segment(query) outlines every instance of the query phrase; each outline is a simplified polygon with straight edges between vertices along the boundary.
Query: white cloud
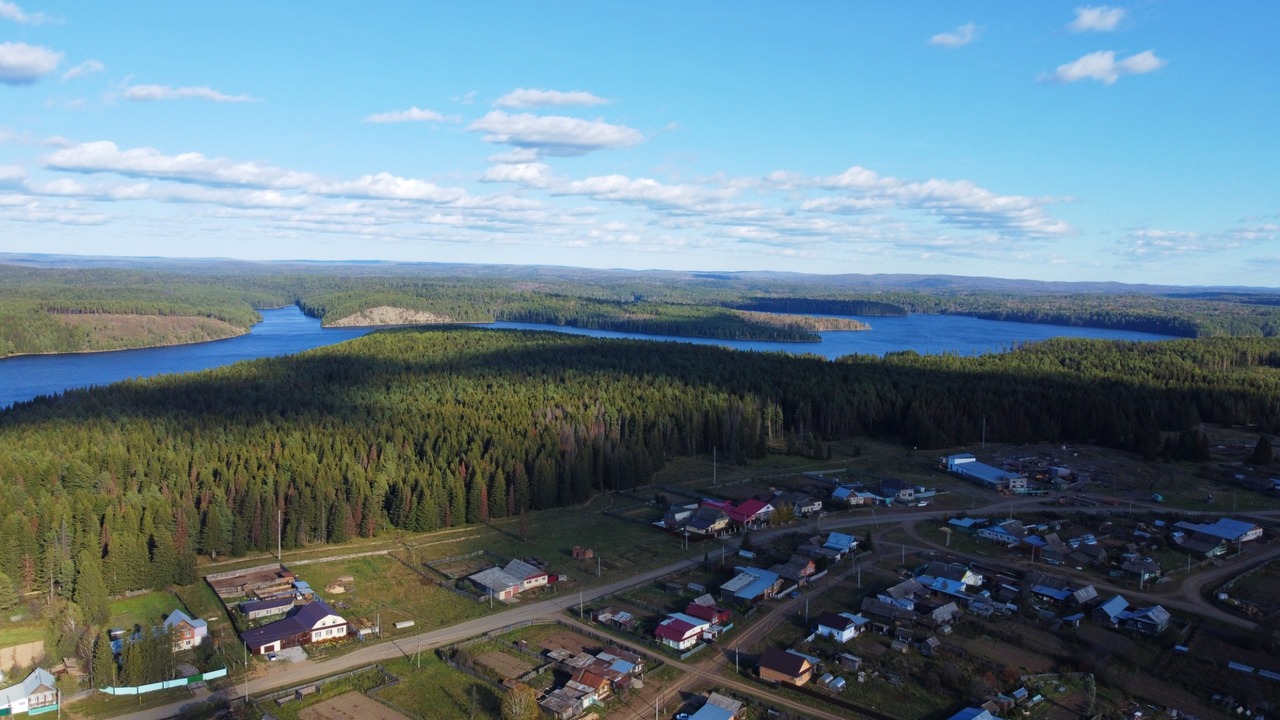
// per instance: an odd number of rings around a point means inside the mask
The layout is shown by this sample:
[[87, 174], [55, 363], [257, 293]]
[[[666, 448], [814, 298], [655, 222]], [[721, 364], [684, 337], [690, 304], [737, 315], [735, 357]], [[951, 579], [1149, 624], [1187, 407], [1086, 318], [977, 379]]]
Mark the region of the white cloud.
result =
[[643, 141], [644, 137], [640, 132], [625, 126], [561, 116], [538, 116], [526, 113], [510, 114], [500, 111], [492, 111], [469, 125], [468, 130], [486, 133], [484, 141], [512, 145], [516, 147], [533, 149], [543, 154], [557, 156], [576, 156], [603, 149], [633, 146]]
[[1126, 9], [1106, 6], [1086, 6], [1075, 8], [1076, 18], [1066, 27], [1073, 32], [1109, 32], [1115, 30], [1126, 14]]
[[62, 76], [63, 81], [69, 80], [95, 73], [101, 72], [105, 69], [105, 65], [101, 61], [91, 59], [79, 64], [65, 72]]
[[34, 46], [19, 42], [0, 43], [0, 83], [12, 85], [29, 85], [55, 70], [61, 61], [62, 53], [38, 46]]
[[202, 99], [216, 102], [233, 103], [256, 102], [256, 99], [246, 95], [228, 95], [205, 86], [176, 87], [152, 84], [132, 86], [126, 89], [123, 95], [125, 99], [136, 101], [154, 101], [188, 99]]
[[980, 33], [981, 29], [971, 22], [958, 27], [953, 31], [936, 34], [929, 39], [928, 44], [948, 48], [958, 48], [972, 43]]
[[1163, 257], [1198, 256], [1238, 249], [1243, 247], [1265, 243], [1269, 245], [1280, 241], [1280, 224], [1264, 223], [1214, 232], [1174, 231], [1150, 228], [1135, 230], [1127, 234], [1122, 243], [1128, 254], [1144, 258], [1159, 259]]
[[34, 13], [28, 13], [22, 10], [17, 4], [4, 0], [0, 0], [0, 19], [9, 20], [21, 24], [40, 24], [53, 21], [53, 19], [43, 13], [38, 12]]
[[370, 123], [438, 122], [451, 121], [457, 121], [456, 116], [447, 117], [440, 113], [429, 109], [421, 109], [414, 106], [406, 110], [372, 114], [364, 118], [363, 122]]
[[8, 164], [6, 165], [0, 165], [0, 186], [13, 186], [26, 178], [26, 172], [23, 166]]
[[126, 176], [218, 185], [255, 186], [281, 188], [299, 188], [315, 182], [314, 176], [255, 163], [238, 163], [225, 158], [209, 158], [199, 153], [185, 153], [173, 156], [166, 155], [153, 148], [138, 148], [122, 151], [111, 141], [99, 141], [71, 145], [56, 151], [45, 158], [45, 166], [51, 169], [84, 173], [111, 172]]
[[485, 172], [481, 178], [482, 182], [505, 183], [514, 183], [534, 187], [547, 187], [552, 183], [550, 167], [544, 163], [538, 162], [527, 162], [525, 163], [503, 163], [495, 165]]
[[436, 203], [445, 203], [462, 199], [466, 196], [465, 191], [455, 188], [445, 188], [430, 182], [417, 179], [398, 177], [385, 172], [374, 175], [366, 175], [352, 181], [310, 183], [305, 189], [309, 192], [322, 195], [348, 197], [405, 200]]
[[1087, 79], [1097, 80], [1109, 85], [1115, 83], [1122, 75], [1145, 74], [1158, 69], [1167, 64], [1165, 60], [1157, 57], [1152, 49], [1117, 61], [1113, 51], [1100, 51], [1088, 54], [1072, 62], [1060, 66], [1052, 73], [1042, 75], [1040, 81], [1045, 82], [1071, 83]]
[[596, 199], [662, 208], [692, 208], [709, 201], [726, 199], [732, 193], [722, 190], [717, 191], [689, 185], [669, 185], [650, 178], [632, 178], [617, 174], [592, 177], [559, 185], [552, 189], [552, 193], [558, 195], [573, 195], [588, 196]]
[[607, 100], [585, 91], [574, 91], [566, 92], [542, 89], [529, 89], [519, 88], [499, 98], [494, 104], [499, 107], [514, 108], [522, 109], [540, 107], [581, 106], [592, 106], [604, 104], [609, 104]]

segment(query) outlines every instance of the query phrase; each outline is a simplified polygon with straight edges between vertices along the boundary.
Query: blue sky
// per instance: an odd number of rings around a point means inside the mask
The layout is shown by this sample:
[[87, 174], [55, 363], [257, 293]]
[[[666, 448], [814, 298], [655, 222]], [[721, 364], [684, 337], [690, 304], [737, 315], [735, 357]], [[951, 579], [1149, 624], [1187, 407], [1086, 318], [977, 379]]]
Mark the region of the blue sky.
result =
[[0, 1], [0, 252], [270, 259], [439, 261], [647, 269], [949, 274], [1017, 278], [1276, 287], [1280, 262], [1280, 4], [1266, 0], [1206, 4], [1149, 0], [1111, 5], [1045, 2], [763, 3], [98, 2]]

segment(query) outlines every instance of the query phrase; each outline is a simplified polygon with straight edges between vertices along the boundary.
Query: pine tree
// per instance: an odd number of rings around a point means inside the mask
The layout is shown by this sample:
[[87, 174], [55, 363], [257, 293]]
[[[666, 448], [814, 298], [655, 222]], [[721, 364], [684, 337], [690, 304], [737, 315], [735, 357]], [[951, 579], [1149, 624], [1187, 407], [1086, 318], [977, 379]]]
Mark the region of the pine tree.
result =
[[19, 605], [20, 598], [10, 577], [4, 573], [0, 573], [0, 613], [8, 613]]
[[83, 610], [90, 623], [101, 626], [106, 624], [110, 617], [110, 610], [107, 600], [107, 589], [102, 576], [101, 558], [91, 550], [82, 550], [77, 560], [77, 570], [74, 594], [74, 600]]
[[1270, 436], [1266, 434], [1260, 435], [1250, 458], [1250, 462], [1257, 465], [1269, 465], [1273, 460], [1273, 448]]
[[91, 667], [91, 686], [101, 688], [112, 686], [116, 684], [117, 667], [115, 658], [110, 646], [110, 639], [104, 632], [98, 632], [94, 646]]

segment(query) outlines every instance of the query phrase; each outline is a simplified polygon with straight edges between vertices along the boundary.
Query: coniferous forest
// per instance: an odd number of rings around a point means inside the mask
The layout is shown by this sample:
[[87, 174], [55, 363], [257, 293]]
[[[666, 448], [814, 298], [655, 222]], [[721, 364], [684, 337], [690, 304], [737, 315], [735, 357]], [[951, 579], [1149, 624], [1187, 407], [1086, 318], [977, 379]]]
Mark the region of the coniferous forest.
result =
[[196, 555], [218, 557], [274, 548], [279, 516], [285, 547], [371, 536], [388, 527], [431, 530], [583, 501], [594, 493], [643, 485], [669, 458], [718, 450], [721, 458], [743, 462], [771, 451], [822, 456], [826, 441], [853, 436], [893, 437], [922, 450], [976, 441], [985, 421], [987, 439], [999, 441], [1093, 441], [1147, 456], [1196, 457], [1200, 422], [1280, 429], [1280, 338], [1223, 338], [1146, 343], [1057, 340], [981, 357], [921, 356], [912, 352], [835, 360], [670, 343], [601, 340], [561, 334], [450, 328], [387, 331], [291, 357], [252, 361], [201, 373], [122, 383], [24, 403], [0, 414], [0, 571], [20, 590], [48, 589], [77, 600], [79, 595], [190, 582]]

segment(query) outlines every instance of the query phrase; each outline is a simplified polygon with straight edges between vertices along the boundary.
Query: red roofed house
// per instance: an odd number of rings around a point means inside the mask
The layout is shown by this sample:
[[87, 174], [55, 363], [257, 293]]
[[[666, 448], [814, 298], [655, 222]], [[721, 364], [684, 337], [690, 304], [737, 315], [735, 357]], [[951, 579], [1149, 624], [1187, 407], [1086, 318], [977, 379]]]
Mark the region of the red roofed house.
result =
[[751, 498], [744, 501], [735, 508], [728, 511], [731, 520], [743, 526], [749, 526], [761, 524], [769, 521], [774, 511], [773, 506], [767, 502], [755, 498]]
[[572, 680], [593, 689], [597, 700], [602, 703], [609, 699], [613, 693], [612, 683], [605, 677], [584, 669], [574, 674]]
[[700, 619], [677, 613], [664, 619], [656, 629], [655, 635], [659, 642], [679, 650], [685, 650], [695, 646], [706, 630], [710, 629], [710, 623]]
[[691, 601], [685, 610], [685, 614], [708, 622], [715, 625], [719, 625], [728, 621], [731, 616], [731, 611], [712, 605], [706, 605]]

